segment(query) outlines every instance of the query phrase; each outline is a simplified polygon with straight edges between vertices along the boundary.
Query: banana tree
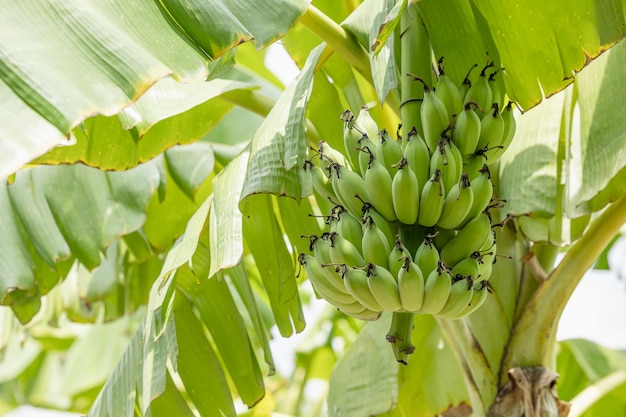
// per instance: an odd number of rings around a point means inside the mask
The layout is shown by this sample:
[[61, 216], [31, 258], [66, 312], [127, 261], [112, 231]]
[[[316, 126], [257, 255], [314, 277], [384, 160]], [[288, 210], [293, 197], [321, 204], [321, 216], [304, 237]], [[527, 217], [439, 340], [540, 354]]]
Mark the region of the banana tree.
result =
[[[0, 38], [0, 83], [5, 98], [0, 116], [1, 217], [0, 291], [2, 295], [2, 396], [7, 408], [24, 398], [31, 402], [84, 411], [91, 416], [176, 415], [269, 415], [276, 410], [294, 415], [321, 414], [320, 404], [305, 406], [304, 386], [314, 378], [328, 379], [327, 414], [340, 416], [393, 415], [567, 415], [573, 397], [570, 415], [624, 413], [625, 356], [582, 341], [556, 344], [558, 319], [582, 276], [613, 241], [626, 219], [626, 126], [619, 114], [624, 63], [624, 5], [620, 2], [497, 4], [475, 0], [449, 2], [423, 1], [210, 1], [58, 2], [31, 0], [3, 8]], [[385, 338], [396, 317], [389, 312], [368, 316], [367, 323], [329, 306], [314, 327], [323, 340], [312, 340], [301, 353], [300, 377], [294, 372], [295, 396], [275, 388], [275, 362], [270, 345], [270, 327], [285, 338], [305, 330], [307, 300], [313, 293], [298, 261], [299, 253], [310, 254], [312, 242], [302, 236], [322, 236], [326, 228], [320, 217], [335, 209], [314, 187], [307, 163], [325, 146], [337, 150], [336, 158], [350, 158], [343, 139], [347, 109], [356, 114], [366, 104], [376, 128], [407, 138], [410, 125], [425, 136], [426, 93], [445, 76], [456, 87], [491, 80], [489, 88], [517, 105], [516, 132], [505, 153], [487, 161], [498, 201], [490, 211], [497, 247], [484, 303], [468, 316], [453, 320], [430, 314], [409, 314], [401, 340], [412, 348], [401, 352]], [[279, 39], [301, 71], [286, 88], [263, 64], [264, 48]], [[410, 252], [428, 231], [417, 228]], [[338, 339], [347, 349], [332, 349]]]

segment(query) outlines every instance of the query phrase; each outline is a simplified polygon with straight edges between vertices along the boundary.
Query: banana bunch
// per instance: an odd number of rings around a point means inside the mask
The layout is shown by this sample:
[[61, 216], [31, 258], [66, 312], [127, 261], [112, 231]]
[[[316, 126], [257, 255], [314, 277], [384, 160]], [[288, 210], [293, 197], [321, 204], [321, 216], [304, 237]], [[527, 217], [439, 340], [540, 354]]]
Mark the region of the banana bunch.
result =
[[495, 78], [500, 69], [487, 73], [494, 63], [487, 64], [473, 81], [468, 76], [458, 87], [446, 76], [441, 58], [438, 62], [438, 81], [434, 88], [413, 74], [406, 74], [424, 86], [424, 96], [419, 116], [423, 131], [408, 125], [394, 139], [385, 128], [380, 129], [365, 106], [355, 116], [349, 109], [342, 113], [344, 150], [334, 149], [322, 140], [303, 167], [311, 176], [315, 195], [330, 212], [324, 217], [327, 228], [320, 236], [306, 236], [310, 241], [310, 254], [300, 254], [299, 260], [317, 295], [347, 315], [364, 320], [377, 320], [384, 311], [393, 313], [392, 325], [387, 338], [393, 344], [396, 357], [402, 363], [413, 350], [410, 339], [414, 314], [430, 314], [447, 319], [458, 319], [469, 315], [483, 304], [491, 291], [488, 283], [497, 249], [489, 210], [499, 204], [494, 198], [489, 165], [494, 163], [511, 143], [515, 130], [511, 101], [504, 106], [505, 96], [498, 90]]

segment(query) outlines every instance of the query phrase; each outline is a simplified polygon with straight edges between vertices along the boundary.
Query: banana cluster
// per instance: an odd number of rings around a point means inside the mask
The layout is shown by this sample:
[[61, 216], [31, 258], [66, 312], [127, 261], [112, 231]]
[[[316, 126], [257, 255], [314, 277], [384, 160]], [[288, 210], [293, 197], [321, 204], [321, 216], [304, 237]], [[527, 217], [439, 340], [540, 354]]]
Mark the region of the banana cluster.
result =
[[[403, 120], [403, 130], [393, 138], [386, 129], [380, 129], [365, 106], [356, 116], [346, 109], [342, 116], [344, 152], [332, 148], [323, 140], [303, 168], [310, 173], [316, 196], [331, 202], [334, 208], [324, 217], [327, 228], [321, 236], [310, 236], [310, 253], [300, 255], [299, 260], [318, 295], [349, 316], [365, 320], [376, 320], [383, 311], [394, 312], [394, 322], [403, 324], [397, 332], [391, 332], [387, 339], [400, 340], [408, 325], [407, 314], [424, 313], [448, 319], [456, 319], [466, 316], [481, 306], [490, 292], [488, 283], [496, 253], [496, 244], [489, 210], [494, 206], [493, 187], [488, 165], [496, 161], [512, 141], [515, 129], [511, 102], [503, 107], [504, 98], [494, 81], [499, 70], [486, 74], [493, 64], [486, 65], [473, 82], [467, 77], [459, 87], [447, 78], [440, 59], [437, 84], [433, 89], [417, 76], [406, 74], [424, 85], [424, 96], [418, 117], [422, 132], [409, 121]], [[410, 342], [403, 353], [410, 353]]]

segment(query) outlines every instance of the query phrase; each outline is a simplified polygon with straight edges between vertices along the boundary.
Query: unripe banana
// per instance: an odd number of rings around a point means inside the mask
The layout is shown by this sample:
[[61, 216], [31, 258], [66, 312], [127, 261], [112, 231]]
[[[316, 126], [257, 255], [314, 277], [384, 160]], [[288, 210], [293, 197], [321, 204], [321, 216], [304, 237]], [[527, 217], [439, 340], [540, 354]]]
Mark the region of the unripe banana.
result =
[[482, 69], [476, 82], [473, 83], [469, 88], [464, 98], [463, 102], [466, 103], [470, 101], [475, 101], [479, 105], [481, 109], [485, 110], [489, 108], [493, 102], [492, 99], [493, 98], [491, 89], [485, 71], [494, 65], [492, 61]]
[[358, 158], [359, 162], [360, 172], [364, 175], [369, 167], [371, 158], [375, 153], [377, 146], [368, 136], [364, 135], [360, 143], [360, 147], [356, 149], [360, 152]]
[[463, 278], [453, 283], [450, 291], [450, 295], [445, 305], [437, 315], [444, 318], [449, 318], [456, 317], [465, 309], [466, 309], [471, 301], [473, 293], [473, 282], [471, 277], [469, 278]]
[[478, 251], [474, 252], [471, 256], [476, 258], [479, 263], [479, 274], [482, 280], [488, 280], [491, 276], [493, 265], [495, 261], [497, 252], [497, 245], [495, 239], [495, 232], [496, 231], [492, 230], [487, 239]]
[[421, 78], [414, 75], [410, 75], [414, 81], [418, 81], [422, 83], [424, 88], [424, 97], [422, 103], [420, 116], [422, 124], [423, 133], [425, 141], [430, 150], [434, 150], [442, 132], [445, 130], [448, 125], [450, 116], [445, 105], [429, 86]]
[[385, 220], [381, 214], [379, 214], [371, 204], [367, 202], [364, 202], [362, 208], [362, 213], [361, 220], [368, 216], [372, 217], [373, 220], [381, 231], [385, 234], [390, 247], [392, 247], [395, 241], [395, 237], [398, 233], [398, 229], [397, 222], [389, 222]]
[[403, 157], [397, 166], [397, 171], [394, 176], [392, 182], [392, 203], [396, 218], [402, 223], [410, 225], [416, 223], [418, 217], [420, 204], [420, 189], [418, 180], [414, 172], [408, 163], [406, 158]]
[[341, 120], [344, 121], [343, 136], [344, 145], [349, 163], [352, 170], [362, 175], [359, 164], [359, 152], [357, 148], [361, 147], [360, 142], [364, 132], [360, 131], [356, 124], [356, 118], [350, 110], [346, 110], [341, 116]]
[[374, 263], [383, 267], [388, 268], [388, 257], [390, 252], [390, 248], [385, 234], [379, 229], [371, 216], [366, 216], [364, 219], [364, 228], [362, 241], [363, 255], [364, 259], [369, 263]]
[[404, 310], [412, 312], [418, 312], [422, 307], [424, 296], [424, 285], [425, 287], [424, 277], [420, 268], [416, 263], [412, 262], [410, 258], [407, 256], [404, 260], [404, 264], [398, 274], [398, 285], [401, 303]]
[[500, 89], [499, 85], [495, 78], [495, 76], [504, 68], [500, 67], [488, 76], [488, 83], [492, 92], [492, 102], [498, 104], [499, 108], [502, 108], [503, 103], [504, 99], [504, 95]]
[[405, 262], [405, 258], [411, 259], [411, 255], [402, 243], [400, 238], [400, 234], [398, 234], [394, 243], [394, 246], [389, 253], [388, 262], [389, 268], [388, 268], [392, 275], [397, 277], [401, 268]]
[[465, 317], [477, 310], [486, 300], [489, 292], [487, 284], [483, 281], [479, 282], [475, 282], [473, 290], [472, 297], [469, 303], [466, 308], [461, 311], [456, 317], [449, 317], [452, 318], [460, 318]]
[[477, 148], [479, 150], [483, 150], [487, 153], [486, 155], [490, 160], [491, 156], [488, 152], [492, 152], [502, 146], [504, 130], [504, 121], [498, 107], [497, 103], [493, 103], [491, 109], [481, 120], [481, 131]]
[[445, 190], [441, 178], [441, 172], [439, 169], [435, 169], [432, 176], [429, 181], [427, 181], [422, 190], [420, 198], [420, 208], [418, 216], [418, 223], [423, 226], [430, 227], [434, 226], [438, 221], [441, 215], [446, 195]]
[[331, 243], [329, 240], [329, 233], [325, 233], [321, 236], [314, 235], [308, 236], [302, 236], [310, 239], [309, 250], [313, 252], [314, 255], [320, 263], [324, 264], [331, 263], [330, 253]]
[[363, 132], [367, 133], [369, 139], [373, 141], [377, 138], [379, 131], [378, 125], [372, 117], [367, 106], [362, 106], [355, 122], [358, 128]]
[[437, 223], [438, 227], [449, 229], [456, 229], [461, 225], [472, 206], [474, 198], [472, 189], [469, 182], [468, 175], [465, 173], [462, 174], [458, 184], [454, 186], [446, 196], [440, 217]]
[[496, 248], [494, 247], [493, 252], [488, 252], [485, 256], [481, 256], [479, 263], [479, 274], [480, 280], [488, 281], [492, 274], [493, 268], [494, 256]]
[[342, 206], [347, 209], [349, 213], [356, 217], [360, 217], [362, 205], [362, 200], [368, 201], [369, 197], [366, 184], [362, 177], [353, 171], [339, 164], [331, 164], [329, 168], [331, 173], [331, 181], [334, 192]]
[[423, 138], [418, 133], [414, 127], [407, 135], [407, 143], [404, 152], [404, 156], [407, 160], [409, 165], [414, 172], [418, 180], [418, 184], [422, 187], [430, 177], [430, 156], [428, 148]]
[[303, 266], [304, 270], [314, 289], [320, 296], [328, 301], [332, 304], [350, 304], [355, 302], [355, 299], [352, 297], [344, 286], [342, 280], [342, 290], [339, 290], [330, 282], [327, 268], [322, 267], [319, 261], [314, 256], [303, 253], [299, 255], [298, 260], [301, 266]]
[[311, 173], [311, 177], [312, 183], [314, 190], [318, 193], [320, 197], [326, 200], [333, 200], [337, 198], [334, 193], [332, 186], [331, 180], [323, 170], [323, 169], [318, 166], [314, 164], [308, 159], [304, 164], [304, 170]]
[[424, 277], [428, 277], [432, 271], [436, 269], [440, 260], [440, 256], [439, 252], [433, 243], [434, 236], [429, 234], [425, 238], [424, 240], [417, 249], [414, 259], [416, 264], [418, 265]]
[[380, 214], [388, 221], [396, 221], [396, 216], [392, 199], [392, 176], [375, 155], [371, 155], [369, 164], [364, 176], [364, 181], [370, 197], [369, 201]]
[[373, 311], [369, 309], [365, 309], [365, 310], [359, 313], [352, 313], [344, 312], [344, 314], [354, 318], [366, 321], [375, 321], [379, 319], [382, 313], [383, 312], [377, 311]]
[[336, 214], [335, 229], [331, 228], [331, 231], [335, 231], [353, 244], [359, 252], [362, 252], [362, 237], [363, 233], [361, 221], [354, 217], [341, 206], [338, 206], [342, 209], [336, 211], [335, 216]]
[[444, 71], [443, 62], [443, 56], [438, 61], [439, 78], [435, 92], [436, 96], [444, 103], [448, 115], [458, 114], [458, 113], [462, 107], [462, 97], [458, 88], [449, 78]]
[[380, 142], [376, 149], [376, 157], [392, 176], [395, 172], [393, 165], [397, 163], [403, 156], [403, 151], [400, 143], [390, 136], [386, 129], [383, 128], [380, 133]]
[[336, 307], [337, 309], [346, 314], [357, 314], [362, 313], [369, 310], [366, 309], [362, 304], [357, 301], [348, 304], [334, 303], [330, 302], [330, 304]]
[[491, 234], [491, 222], [488, 214], [485, 212], [480, 214], [468, 223], [448, 242], [442, 248], [440, 252], [441, 259], [447, 266], [452, 267], [465, 258], [469, 257], [474, 251], [479, 251]]
[[354, 245], [337, 233], [331, 232], [329, 238], [331, 242], [330, 257], [333, 264], [344, 264], [350, 266], [361, 266], [366, 265], [362, 255]]
[[496, 148], [490, 152], [489, 158], [493, 161], [498, 160], [510, 145], [514, 137], [516, 129], [516, 124], [512, 109], [512, 102], [509, 101], [507, 105], [501, 113], [504, 125], [504, 129], [502, 137], [502, 142], [499, 144], [503, 147]]
[[460, 170], [462, 169], [462, 160], [457, 161], [451, 148], [453, 145], [449, 139], [444, 136], [439, 141], [437, 144], [437, 149], [431, 157], [430, 164], [430, 172], [434, 173], [435, 169], [439, 169], [441, 173], [441, 178], [445, 189], [450, 190], [459, 180], [461, 174]]
[[469, 78], [472, 72], [478, 65], [479, 64], [474, 64], [468, 71], [466, 75], [459, 88], [460, 93], [462, 98], [463, 98], [462, 102], [466, 103], [465, 97], [470, 88], [472, 84]]
[[344, 271], [343, 278], [346, 288], [353, 297], [369, 310], [379, 312], [383, 310], [383, 309], [374, 297], [369, 287], [367, 273], [364, 269], [346, 267]]
[[481, 170], [483, 166], [489, 162], [483, 151], [478, 150], [476, 154], [469, 160], [464, 164], [463, 168], [463, 172], [468, 173], [469, 180], [472, 181], [476, 178], [481, 175]]
[[385, 311], [396, 311], [402, 309], [397, 281], [386, 268], [370, 263], [367, 268], [368, 282], [369, 287], [375, 299]]
[[392, 316], [390, 327], [386, 336], [386, 340], [391, 343], [393, 351], [397, 361], [407, 366], [408, 361], [408, 356], [414, 352], [415, 347], [412, 343], [412, 335], [414, 324], [414, 313], [404, 312], [394, 312]]
[[323, 169], [328, 169], [328, 166], [333, 163], [344, 165], [347, 163], [343, 154], [337, 150], [333, 148], [326, 142], [322, 140], [318, 143], [318, 147], [316, 151], [319, 156], [320, 160], [320, 167]]
[[457, 279], [465, 277], [471, 277], [474, 279], [478, 279], [480, 272], [479, 263], [477, 259], [472, 256], [468, 256], [455, 264], [450, 273], [453, 279]]
[[465, 104], [463, 111], [459, 115], [456, 120], [455, 128], [452, 132], [452, 140], [457, 146], [464, 159], [469, 159], [475, 152], [479, 141], [481, 125], [481, 120], [472, 107], [477, 108], [476, 102], [472, 101]]
[[484, 211], [485, 211], [492, 199], [493, 195], [493, 186], [489, 169], [486, 163], [480, 171], [481, 175], [472, 180], [470, 185], [473, 191], [474, 199], [472, 206], [464, 221], [465, 223], [478, 216]]
[[430, 273], [425, 283], [424, 294], [424, 298], [421, 310], [423, 313], [430, 314], [435, 314], [439, 313], [446, 303], [449, 297], [452, 285], [452, 282], [450, 274], [440, 262], [438, 267]]

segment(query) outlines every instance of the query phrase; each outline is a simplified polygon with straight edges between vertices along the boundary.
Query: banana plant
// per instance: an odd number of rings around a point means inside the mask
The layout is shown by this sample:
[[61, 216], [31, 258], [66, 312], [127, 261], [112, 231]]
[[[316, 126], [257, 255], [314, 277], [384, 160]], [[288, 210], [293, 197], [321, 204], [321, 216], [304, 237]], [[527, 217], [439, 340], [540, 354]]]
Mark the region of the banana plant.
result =
[[[619, 88], [626, 56], [623, 4], [553, 2], [520, 6], [467, 0], [443, 3], [429, 0], [339, 1], [272, 0], [267, 2], [150, 0], [100, 2], [29, 0], [4, 8], [0, 38], [0, 87], [5, 95], [0, 113], [0, 231], [0, 299], [2, 310], [0, 407], [6, 410], [21, 401], [86, 412], [88, 416], [201, 415], [314, 415], [353, 416], [456, 415], [460, 416], [593, 415], [624, 409], [624, 355], [583, 341], [556, 342], [558, 320], [581, 277], [612, 244], [626, 220], [626, 125], [619, 111], [622, 98]], [[359, 320], [328, 305], [316, 321], [307, 314], [313, 292], [297, 254], [314, 250], [314, 238], [327, 230], [322, 218], [334, 207], [317, 189], [305, 165], [330, 148], [349, 161], [350, 151], [343, 141], [347, 110], [356, 115], [366, 105], [375, 130], [410, 136], [398, 125], [415, 126], [433, 150], [449, 120], [439, 120], [439, 129], [429, 132], [444, 81], [471, 90], [468, 111], [488, 110], [489, 102], [476, 89], [481, 82], [516, 104], [516, 132], [505, 152], [488, 151], [494, 194], [501, 202], [492, 211], [497, 251], [485, 302], [469, 316], [455, 320], [424, 314], [406, 315], [407, 349], [400, 357], [385, 337], [396, 316], [384, 312]], [[290, 337], [308, 327], [314, 331], [300, 349], [297, 370], [289, 379], [278, 379], [270, 339]], [[279, 39], [301, 71], [286, 87], [264, 66], [265, 48]], [[317, 377], [327, 381], [327, 398], [308, 401], [305, 386]], [[358, 154], [364, 176], [383, 155], [364, 151]], [[362, 194], [380, 183], [366, 178]], [[367, 215], [367, 226], [385, 223]], [[462, 222], [447, 215], [452, 229]], [[340, 167], [328, 168], [340, 178]]]

